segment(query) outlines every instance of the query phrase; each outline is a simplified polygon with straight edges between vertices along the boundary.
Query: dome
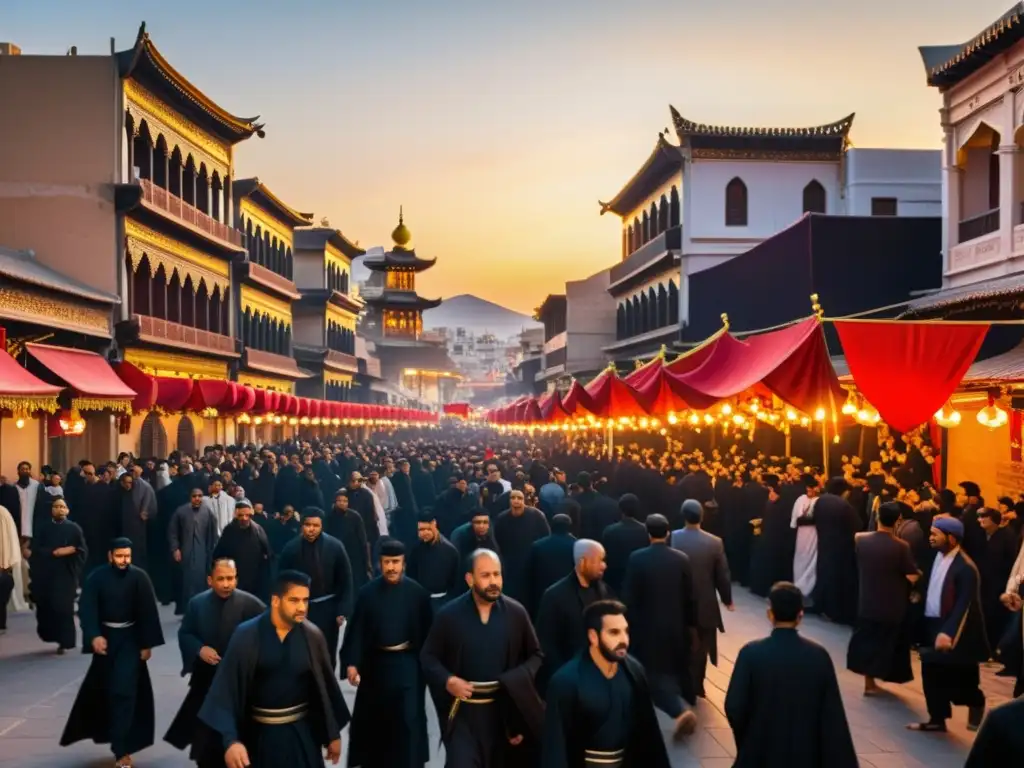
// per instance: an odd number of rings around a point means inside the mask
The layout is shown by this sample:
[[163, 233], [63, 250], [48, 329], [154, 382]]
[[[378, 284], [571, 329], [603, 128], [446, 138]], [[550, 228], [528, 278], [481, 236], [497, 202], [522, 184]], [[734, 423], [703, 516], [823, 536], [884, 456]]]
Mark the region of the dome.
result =
[[406, 248], [411, 241], [411, 231], [405, 226], [403, 216], [402, 209], [400, 208], [399, 224], [393, 231], [391, 236], [395, 246], [402, 248]]

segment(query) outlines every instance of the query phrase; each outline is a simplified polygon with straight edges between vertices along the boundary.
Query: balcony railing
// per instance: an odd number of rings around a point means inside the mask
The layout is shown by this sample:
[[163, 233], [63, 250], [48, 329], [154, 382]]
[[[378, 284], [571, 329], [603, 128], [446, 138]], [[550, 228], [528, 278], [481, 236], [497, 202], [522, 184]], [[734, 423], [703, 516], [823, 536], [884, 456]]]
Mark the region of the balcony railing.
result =
[[624, 260], [611, 268], [610, 281], [613, 286], [627, 276], [636, 272], [664, 255], [667, 251], [681, 249], [681, 227], [676, 226], [669, 229], [652, 239], [633, 252]]
[[236, 355], [235, 342], [232, 337], [145, 315], [133, 315], [133, 319], [138, 326], [139, 337], [143, 340], [174, 345], [192, 347], [222, 355]]
[[242, 233], [216, 220], [168, 191], [154, 184], [149, 179], [139, 179], [145, 201], [165, 212], [171, 216], [191, 225], [211, 236], [240, 247], [242, 243]]
[[959, 242], [963, 243], [995, 232], [999, 229], [1000, 209], [996, 208], [959, 222]]

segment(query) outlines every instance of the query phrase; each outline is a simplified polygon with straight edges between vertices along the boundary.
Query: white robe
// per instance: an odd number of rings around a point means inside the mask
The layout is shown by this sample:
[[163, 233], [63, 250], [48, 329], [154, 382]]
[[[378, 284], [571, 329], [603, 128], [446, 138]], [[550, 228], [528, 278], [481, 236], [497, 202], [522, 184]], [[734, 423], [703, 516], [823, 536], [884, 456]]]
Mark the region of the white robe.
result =
[[812, 513], [817, 497], [813, 498], [802, 495], [794, 504], [791, 517], [791, 527], [797, 529], [796, 546], [793, 563], [794, 583], [804, 596], [805, 604], [810, 605], [812, 601], [811, 597], [816, 584], [816, 576], [818, 548], [818, 538], [816, 528], [812, 525], [797, 526], [797, 520]]
[[0, 506], [0, 569], [11, 569], [14, 582], [14, 586], [8, 605], [8, 611], [13, 613], [28, 610], [28, 606], [24, 598], [25, 588], [25, 583], [23, 575], [23, 561], [19, 533], [12, 517], [5, 507]]

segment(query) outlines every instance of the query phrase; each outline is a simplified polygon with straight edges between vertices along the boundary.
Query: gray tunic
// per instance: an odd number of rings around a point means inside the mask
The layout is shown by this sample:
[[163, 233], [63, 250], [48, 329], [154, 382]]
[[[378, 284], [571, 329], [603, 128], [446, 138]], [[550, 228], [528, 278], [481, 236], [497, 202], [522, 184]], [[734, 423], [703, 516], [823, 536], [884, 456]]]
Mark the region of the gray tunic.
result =
[[206, 578], [212, 563], [213, 554], [219, 538], [217, 520], [205, 497], [199, 508], [194, 510], [190, 502], [181, 506], [175, 511], [169, 526], [168, 536], [172, 558], [175, 551], [180, 549], [181, 553], [182, 596], [180, 606], [186, 606], [191, 598], [207, 589]]

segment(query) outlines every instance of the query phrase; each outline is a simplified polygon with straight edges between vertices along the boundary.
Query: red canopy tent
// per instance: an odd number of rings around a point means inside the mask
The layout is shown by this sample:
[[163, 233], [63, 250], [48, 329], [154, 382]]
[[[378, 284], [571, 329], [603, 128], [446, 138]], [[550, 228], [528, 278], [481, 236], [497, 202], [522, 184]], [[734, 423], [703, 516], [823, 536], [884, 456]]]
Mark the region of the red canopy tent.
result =
[[595, 416], [610, 418], [642, 417], [647, 415], [648, 411], [640, 401], [635, 390], [619, 378], [614, 367], [610, 366], [584, 388], [591, 404], [586, 409]]

